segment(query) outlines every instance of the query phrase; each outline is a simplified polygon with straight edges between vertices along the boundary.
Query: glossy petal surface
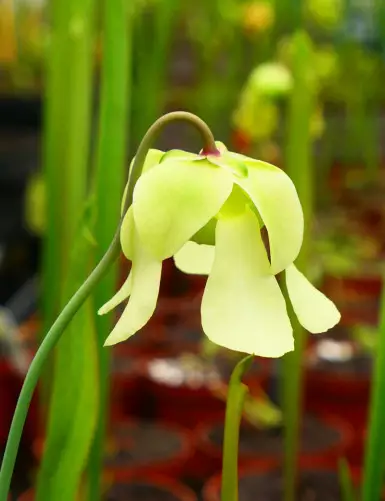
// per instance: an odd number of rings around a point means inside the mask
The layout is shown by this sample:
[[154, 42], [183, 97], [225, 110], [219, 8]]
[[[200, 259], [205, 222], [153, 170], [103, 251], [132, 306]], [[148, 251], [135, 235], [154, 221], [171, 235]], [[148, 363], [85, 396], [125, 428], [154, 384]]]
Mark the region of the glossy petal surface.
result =
[[268, 357], [279, 357], [294, 349], [294, 341], [284, 299], [275, 277], [270, 274], [270, 266], [261, 237], [257, 217], [249, 208], [243, 214], [230, 218], [219, 218], [216, 230], [216, 250], [213, 268], [207, 282], [202, 303], [202, 326], [210, 340], [220, 345], [233, 350]]
[[159, 260], [163, 260], [175, 254], [196, 232], [207, 224], [219, 211], [231, 192], [233, 184], [232, 176], [204, 159], [199, 161], [185, 161], [171, 160], [163, 162], [142, 176], [135, 187], [133, 208], [135, 223], [144, 246]]

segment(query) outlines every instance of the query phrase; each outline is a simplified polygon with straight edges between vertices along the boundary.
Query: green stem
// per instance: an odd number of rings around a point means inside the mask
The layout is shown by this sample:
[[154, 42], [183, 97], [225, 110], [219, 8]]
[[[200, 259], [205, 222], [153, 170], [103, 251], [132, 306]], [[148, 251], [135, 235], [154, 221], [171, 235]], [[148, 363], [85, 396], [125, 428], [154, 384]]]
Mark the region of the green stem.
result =
[[385, 390], [385, 287], [383, 287], [381, 306], [380, 324], [373, 376], [372, 390], [369, 419], [369, 428], [367, 440], [367, 445], [365, 453], [364, 472], [362, 499], [364, 501], [371, 501], [380, 499], [383, 482], [383, 476], [385, 464], [385, 436], [384, 432], [385, 424], [385, 404], [384, 400]]
[[284, 501], [295, 501], [296, 497], [296, 490], [298, 463], [300, 427], [300, 418], [302, 403], [302, 361], [306, 338], [306, 334], [293, 311], [284, 283], [282, 287], [288, 310], [288, 314], [293, 328], [293, 332], [295, 340], [295, 350], [284, 357], [283, 362], [283, 400], [285, 433], [284, 454]]
[[[311, 85], [311, 78], [313, 50], [311, 41], [305, 32], [298, 32], [293, 38], [293, 65], [294, 87], [289, 105], [286, 153], [286, 162], [287, 172], [295, 184], [303, 209], [305, 224], [305, 234], [300, 256], [296, 259], [296, 264], [302, 272], [306, 271], [309, 250], [311, 225], [313, 212], [313, 171], [311, 159], [312, 155], [312, 139], [310, 133], [311, 118], [315, 105], [315, 90]], [[283, 363], [283, 375], [282, 379], [285, 428], [284, 465], [285, 492], [284, 501], [292, 501], [296, 499], [295, 490], [297, 475], [297, 461], [299, 446], [299, 426], [302, 398], [302, 361], [306, 338], [306, 334], [293, 311], [283, 282], [283, 287], [290, 319], [292, 324], [295, 341], [295, 351], [284, 356]]]
[[252, 363], [254, 356], [250, 355], [242, 359], [235, 367], [232, 373], [230, 380], [227, 399], [225, 422], [223, 452], [222, 481], [221, 490], [221, 501], [236, 501], [238, 498], [238, 455], [239, 431], [245, 397], [248, 391], [247, 386], [242, 383], [241, 379]]
[[[17, 404], [11, 425], [0, 473], [0, 501], [7, 501], [8, 493], [23, 429], [30, 403], [45, 362], [74, 316], [100, 280], [105, 274], [118, 256], [121, 219], [111, 245], [100, 262], [83, 284], [72, 297], [62, 311], [45, 337], [32, 362], [25, 379]], [[164, 126], [175, 120], [185, 120], [195, 127], [201, 134], [204, 145], [203, 150], [207, 153], [217, 152], [213, 135], [205, 122], [191, 113], [179, 111], [167, 114], [158, 119], [148, 130], [139, 147], [130, 173], [126, 201], [122, 212], [124, 215], [132, 204], [135, 185], [141, 174], [145, 159], [148, 151]]]
[[5, 451], [0, 474], [0, 501], [6, 501], [12, 476], [19, 445], [25, 421], [31, 400], [42, 370], [45, 363], [49, 355], [59, 340], [62, 334], [76, 313], [90, 294], [95, 285], [98, 283], [118, 255], [119, 249], [119, 230], [115, 236], [109, 248], [103, 258], [91, 274], [70, 300], [62, 311], [45, 337], [34, 358], [25, 379], [17, 404], [11, 426]]
[[125, 212], [132, 202], [134, 187], [141, 173], [141, 167], [145, 160], [146, 155], [154, 140], [158, 135], [163, 127], [168, 123], [172, 121], [183, 120], [190, 122], [200, 133], [202, 137], [204, 145], [203, 151], [206, 153], [216, 153], [218, 152], [212, 132], [204, 121], [197, 116], [191, 113], [182, 111], [175, 111], [162, 116], [149, 128], [140, 145], [137, 152], [130, 177], [130, 184], [127, 193]]

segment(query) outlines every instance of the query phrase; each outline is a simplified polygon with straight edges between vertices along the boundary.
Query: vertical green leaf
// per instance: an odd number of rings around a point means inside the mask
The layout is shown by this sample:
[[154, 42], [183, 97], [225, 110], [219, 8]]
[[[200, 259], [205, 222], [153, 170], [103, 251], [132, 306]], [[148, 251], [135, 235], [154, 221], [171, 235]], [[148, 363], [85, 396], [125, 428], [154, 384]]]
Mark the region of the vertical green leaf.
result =
[[51, 290], [60, 291], [63, 276], [62, 267], [63, 253], [61, 247], [61, 221], [63, 213], [63, 195], [62, 191], [64, 170], [66, 165], [66, 137], [68, 126], [67, 116], [68, 112], [67, 94], [70, 62], [68, 40], [68, 23], [70, 2], [66, 2], [62, 0], [52, 0], [48, 14], [51, 27], [46, 62], [44, 113], [43, 162], [43, 170], [46, 186], [47, 205], [49, 209], [46, 214], [47, 220], [46, 234], [43, 243], [42, 282], [42, 303], [44, 324], [42, 332], [46, 332], [54, 320], [60, 306], [60, 293], [52, 294]]
[[37, 499], [63, 501], [76, 501], [81, 480], [94, 434], [98, 410], [97, 362], [96, 349], [96, 337], [93, 322], [93, 306], [89, 300], [76, 317], [60, 343], [54, 375], [53, 391], [50, 408], [50, 417], [44, 457], [41, 468], [37, 490]]
[[[294, 84], [288, 110], [287, 127], [287, 140], [285, 156], [287, 172], [295, 184], [303, 208], [305, 221], [305, 235], [302, 250], [296, 263], [301, 271], [305, 271], [307, 262], [310, 228], [313, 212], [313, 168], [311, 160], [312, 150], [312, 142], [310, 130], [311, 119], [315, 104], [315, 90], [312, 72], [312, 44], [307, 34], [299, 31], [294, 37], [293, 44], [293, 70]], [[299, 428], [302, 394], [302, 361], [306, 338], [306, 333], [299, 323], [291, 307], [290, 301], [287, 297], [288, 311], [294, 331], [295, 343], [295, 351], [284, 356], [283, 363], [283, 370], [282, 381], [285, 428], [285, 449], [284, 464], [285, 486], [285, 501], [294, 501], [297, 472], [297, 459], [299, 448]]]
[[385, 403], [384, 399], [385, 391], [385, 287], [383, 286], [381, 302], [379, 331], [378, 343], [375, 358], [372, 383], [372, 389], [369, 416], [369, 426], [365, 453], [363, 483], [362, 501], [371, 501], [380, 499], [385, 465]]
[[[131, 93], [131, 54], [133, 11], [125, 0], [104, 0], [102, 12], [102, 30], [103, 50], [101, 84], [98, 139], [94, 180], [97, 212], [96, 216], [95, 237], [97, 245], [95, 258], [99, 261], [110, 244], [119, 221], [121, 199], [124, 183], [127, 177], [126, 160]], [[108, 408], [109, 370], [109, 350], [103, 347], [106, 336], [111, 329], [111, 318], [107, 316], [96, 316], [95, 320], [98, 338], [99, 379], [101, 404], [97, 425], [88, 467], [89, 496], [92, 501], [100, 499], [100, 484], [106, 413]], [[97, 287], [93, 296], [96, 309], [107, 301], [114, 293], [117, 277], [117, 266], [113, 266], [111, 270]]]
[[97, 340], [94, 325], [94, 306], [91, 300], [88, 300], [74, 321], [71, 327], [71, 333], [67, 333], [67, 337], [72, 341], [68, 357], [74, 367], [74, 380], [77, 384], [72, 387], [73, 394], [72, 419], [65, 445], [61, 453], [54, 473], [51, 478], [52, 484], [51, 499], [66, 501], [77, 499], [83, 472], [86, 466], [88, 457], [95, 431], [98, 413], [99, 394], [97, 382], [98, 377]]
[[[77, 257], [72, 253], [79, 250], [78, 233], [87, 194], [90, 132], [95, 24], [95, 0], [52, 0], [51, 5], [51, 32], [47, 79], [45, 135], [44, 141], [45, 174], [47, 182], [47, 200], [48, 214], [46, 242], [43, 265], [43, 310], [45, 322], [51, 323], [61, 307], [88, 275], [88, 252], [81, 252]], [[69, 472], [64, 471], [59, 462], [66, 457], [66, 450], [74, 427], [73, 416], [89, 416], [80, 411], [78, 399], [80, 395], [79, 379], [84, 371], [88, 370], [87, 377], [96, 377], [92, 365], [87, 369], [87, 356], [77, 345], [79, 333], [73, 325], [58, 347], [55, 361], [52, 397], [50, 403], [45, 451], [38, 479], [37, 500], [55, 500], [72, 501], [69, 497], [59, 498], [65, 491], [58, 486], [67, 482], [68, 492], [76, 490], [87, 452], [79, 448], [72, 460], [74, 468]], [[85, 336], [84, 350], [91, 347], [89, 331]], [[84, 316], [79, 325], [83, 328], [87, 320]], [[91, 440], [85, 432], [84, 441]]]
[[151, 5], [152, 11], [148, 17], [143, 15], [149, 13], [137, 10], [135, 17], [135, 40], [139, 48], [138, 59], [135, 64], [137, 79], [136, 85], [135, 128], [135, 142], [139, 142], [146, 131], [164, 110], [165, 100], [166, 81], [168, 69], [169, 54], [173, 35], [178, 17], [180, 2], [176, 0], [159, 0]]
[[339, 462], [339, 477], [342, 495], [342, 501], [356, 501], [356, 497], [355, 495], [353, 483], [350, 470], [349, 465], [345, 458], [341, 458]]

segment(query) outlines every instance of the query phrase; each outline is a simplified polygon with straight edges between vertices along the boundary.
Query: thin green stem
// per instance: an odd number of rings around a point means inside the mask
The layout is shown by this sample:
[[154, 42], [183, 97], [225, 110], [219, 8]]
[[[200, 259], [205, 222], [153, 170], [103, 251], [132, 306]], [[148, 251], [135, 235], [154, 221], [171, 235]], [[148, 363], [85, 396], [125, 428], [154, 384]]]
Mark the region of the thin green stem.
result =
[[[121, 219], [114, 237], [110, 246], [102, 259], [87, 279], [69, 301], [45, 337], [32, 362], [25, 379], [18, 401], [11, 425], [0, 473], [0, 501], [7, 501], [7, 497], [23, 429], [30, 403], [44, 365], [50, 354], [74, 316], [97, 284], [105, 274], [118, 256]], [[126, 200], [123, 210], [124, 215], [132, 204], [135, 185], [140, 176], [147, 153], [163, 127], [173, 120], [185, 120], [195, 127], [202, 135], [204, 152], [217, 153], [214, 138], [207, 124], [198, 117], [190, 113], [181, 111], [167, 114], [158, 119], [148, 130], [139, 147], [130, 174]]]
[[300, 419], [302, 403], [302, 361], [306, 338], [306, 333], [300, 324], [293, 310], [284, 284], [282, 284], [283, 293], [285, 298], [288, 310], [288, 314], [292, 325], [295, 341], [295, 349], [293, 352], [286, 354], [283, 360], [283, 396], [285, 443], [284, 444], [284, 501], [295, 501], [296, 497], [296, 488], [298, 468], [299, 441], [300, 431]]
[[362, 500], [367, 501], [379, 500], [383, 483], [383, 476], [385, 464], [385, 436], [384, 432], [385, 424], [385, 405], [384, 401], [385, 389], [385, 287], [383, 287], [381, 306], [380, 324], [373, 376], [372, 391], [369, 418], [369, 428], [365, 455]]
[[250, 355], [242, 359], [235, 367], [232, 373], [230, 380], [227, 399], [225, 422], [223, 452], [222, 479], [221, 492], [221, 501], [236, 501], [238, 498], [238, 455], [239, 431], [245, 397], [248, 391], [247, 386], [242, 383], [242, 378], [252, 363], [254, 356]]
[[[313, 212], [313, 190], [314, 184], [311, 158], [312, 154], [312, 141], [310, 133], [311, 117], [315, 107], [315, 88], [312, 88], [312, 71], [311, 64], [313, 52], [311, 40], [305, 32], [298, 32], [293, 39], [293, 64], [294, 86], [289, 104], [286, 155], [287, 172], [295, 184], [303, 209], [305, 224], [305, 235], [300, 255], [297, 259], [296, 264], [302, 271], [306, 271], [309, 250], [311, 225]], [[297, 475], [297, 459], [299, 447], [299, 431], [302, 397], [302, 361], [306, 338], [306, 332], [301, 326], [293, 311], [284, 284], [283, 285], [289, 316], [292, 324], [295, 341], [295, 351], [284, 356], [283, 363], [283, 375], [282, 379], [285, 428], [284, 465], [285, 490], [284, 501], [292, 501], [296, 499], [295, 490]]]
[[85, 282], [73, 296], [62, 311], [45, 337], [34, 358], [25, 379], [17, 404], [12, 422], [4, 455], [0, 476], [0, 501], [6, 501], [20, 441], [25, 421], [31, 400], [42, 370], [45, 363], [49, 355], [59, 340], [62, 334], [76, 313], [90, 294], [92, 290], [118, 256], [119, 250], [119, 230], [115, 236], [109, 248], [103, 258]]
[[128, 188], [124, 211], [125, 212], [132, 202], [134, 187], [141, 173], [141, 167], [143, 164], [148, 151], [154, 140], [158, 135], [164, 126], [173, 121], [182, 120], [188, 121], [190, 123], [200, 132], [204, 145], [203, 150], [205, 154], [210, 153], [217, 154], [218, 152], [212, 132], [205, 122], [197, 116], [191, 113], [182, 111], [175, 111], [162, 116], [150, 127], [139, 146], [132, 168], [130, 179], [131, 182]]

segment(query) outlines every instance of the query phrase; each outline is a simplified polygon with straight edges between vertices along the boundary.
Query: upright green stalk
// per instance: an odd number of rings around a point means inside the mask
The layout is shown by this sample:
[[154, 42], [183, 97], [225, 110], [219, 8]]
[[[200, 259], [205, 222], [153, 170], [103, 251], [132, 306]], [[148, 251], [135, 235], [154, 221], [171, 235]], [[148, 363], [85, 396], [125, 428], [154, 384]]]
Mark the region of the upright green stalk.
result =
[[144, 16], [142, 12], [137, 12], [136, 19], [135, 39], [138, 48], [137, 52], [139, 56], [135, 66], [137, 75], [135, 100], [138, 104], [135, 108], [135, 139], [140, 139], [150, 125], [164, 110], [165, 100], [166, 80], [168, 68], [169, 54], [172, 38], [175, 31], [175, 25], [178, 20], [178, 8], [181, 3], [177, 0], [160, 0], [151, 4], [151, 16]]
[[380, 322], [373, 374], [371, 399], [369, 417], [369, 427], [365, 454], [363, 484], [362, 501], [378, 501], [381, 497], [381, 492], [383, 484], [383, 479], [385, 463], [385, 403], [384, 399], [385, 391], [385, 287], [383, 286], [380, 315]]
[[[43, 241], [41, 273], [42, 277], [41, 296], [42, 329], [39, 337], [45, 334], [60, 310], [61, 295], [51, 293], [61, 290], [64, 276], [64, 264], [63, 260], [65, 255], [62, 244], [62, 231], [61, 222], [63, 218], [62, 185], [63, 187], [66, 164], [66, 143], [65, 139], [68, 129], [68, 108], [66, 100], [62, 97], [67, 95], [70, 60], [68, 37], [68, 23], [70, 3], [59, 0], [52, 0], [47, 10], [48, 17], [50, 21], [50, 39], [46, 55], [45, 68], [44, 124], [42, 152], [43, 162], [43, 172], [46, 191], [46, 228]], [[45, 410], [48, 400], [50, 381], [48, 376], [53, 368], [49, 366], [45, 368], [46, 374], [41, 386], [40, 396], [42, 407], [41, 419], [45, 421]]]
[[63, 227], [62, 241], [64, 256], [64, 273], [68, 264], [68, 259], [79, 225], [87, 196], [90, 142], [91, 110], [93, 87], [93, 75], [95, 47], [95, 14], [96, 0], [60, 0], [71, 5], [67, 28], [69, 34], [67, 42], [70, 60], [70, 76], [66, 92], [67, 100], [64, 96], [60, 97], [65, 100], [68, 111], [68, 131], [67, 136], [60, 139], [65, 143], [66, 153], [66, 161], [64, 167], [64, 183], [61, 187], [62, 209], [62, 219], [61, 223]]
[[46, 324], [50, 325], [59, 311], [62, 296], [49, 291], [61, 290], [68, 260], [68, 252], [79, 221], [79, 211], [83, 206], [87, 177], [90, 102], [91, 102], [91, 77], [94, 22], [94, 0], [53, 0], [50, 6], [51, 32], [47, 63], [45, 113], [45, 128], [43, 146], [43, 157], [44, 171], [47, 187], [47, 230], [43, 255], [43, 317]]
[[44, 113], [43, 169], [45, 179], [47, 196], [46, 231], [43, 243], [42, 290], [43, 333], [47, 331], [45, 327], [51, 325], [60, 307], [60, 294], [52, 294], [52, 290], [58, 291], [62, 282], [63, 273], [62, 266], [63, 256], [61, 250], [61, 222], [63, 213], [62, 198], [62, 187], [66, 161], [64, 136], [66, 137], [68, 126], [67, 115], [68, 107], [65, 97], [67, 93], [70, 62], [68, 39], [68, 23], [70, 2], [64, 2], [60, 0], [53, 0], [50, 5], [49, 17], [51, 22], [50, 42], [48, 48], [46, 64]]
[[[52, 153], [52, 162], [54, 157], [59, 163], [48, 167], [58, 171], [59, 175], [48, 185], [48, 202], [54, 205], [52, 220], [48, 226], [55, 225], [55, 236], [61, 247], [55, 247], [55, 253], [49, 253], [50, 260], [56, 258], [59, 283], [45, 284], [50, 296], [55, 297], [64, 305], [87, 275], [88, 264], [86, 260], [76, 263], [76, 274], [72, 273], [72, 266], [70, 260], [76, 240], [87, 194], [92, 91], [93, 83], [93, 63], [95, 32], [95, 0], [54, 0], [53, 36], [54, 46], [59, 45], [59, 56], [52, 54], [56, 63], [64, 69], [65, 73], [60, 75], [64, 80], [65, 86], [51, 88], [53, 102], [62, 113], [52, 116], [52, 122], [48, 124], [46, 141], [53, 140], [55, 145], [60, 145], [60, 149]], [[76, 337], [69, 337], [58, 348], [55, 364], [52, 396], [49, 410], [48, 427], [43, 460], [39, 473], [36, 498], [40, 500], [60, 499], [60, 496], [67, 496], [65, 501], [70, 501], [76, 494], [77, 479], [70, 483], [66, 470], [61, 468], [74, 426], [73, 416], [76, 411], [79, 422], [83, 417], [74, 409], [80, 409], [74, 397], [78, 388], [80, 373], [95, 374], [93, 370], [83, 371], [88, 359], [81, 357], [81, 351], [75, 350], [79, 357], [73, 357], [74, 347], [77, 343]], [[72, 459], [73, 472], [78, 458], [82, 458], [84, 454], [78, 442], [77, 456]], [[68, 491], [58, 487], [63, 479], [59, 479], [60, 472], [67, 481]], [[52, 263], [47, 262], [50, 277]], [[48, 319], [54, 313], [49, 306]], [[51, 197], [50, 188], [56, 198], [54, 202]], [[56, 465], [55, 475], [51, 470]], [[56, 309], [60, 305], [51, 303]], [[88, 410], [83, 408], [83, 415]], [[59, 107], [59, 99], [63, 102]], [[52, 212], [48, 205], [48, 213]], [[60, 154], [61, 159], [55, 157]], [[55, 293], [51, 293], [54, 286]], [[85, 461], [80, 459], [79, 464]]]
[[221, 501], [238, 501], [238, 461], [239, 431], [245, 397], [248, 391], [247, 386], [242, 383], [242, 377], [250, 366], [253, 360], [253, 355], [249, 355], [240, 361], [235, 367], [232, 373], [230, 380], [227, 398], [224, 434], [221, 497]]
[[[303, 209], [305, 221], [305, 237], [301, 252], [296, 264], [303, 272], [306, 268], [309, 243], [309, 235], [313, 210], [313, 172], [311, 160], [312, 144], [310, 129], [311, 118], [314, 108], [314, 83], [312, 75], [312, 44], [306, 33], [300, 32], [294, 36], [292, 60], [293, 67], [294, 85], [288, 111], [288, 122], [286, 156], [286, 170], [296, 186]], [[286, 355], [283, 360], [283, 373], [282, 377], [284, 418], [285, 424], [285, 445], [284, 464], [285, 486], [285, 501], [295, 501], [295, 490], [297, 475], [297, 460], [299, 449], [299, 428], [302, 398], [302, 361], [306, 338], [306, 333], [299, 323], [290, 306], [290, 301], [287, 301], [289, 315], [293, 328], [295, 340], [295, 351]]]
[[[97, 243], [96, 258], [98, 262], [112, 239], [120, 211], [120, 195], [123, 191], [125, 168], [129, 111], [128, 106], [131, 96], [131, 38], [133, 13], [125, 0], [103, 0], [102, 21], [103, 50], [98, 142], [94, 183], [95, 189], [97, 214], [94, 235]], [[106, 334], [111, 328], [111, 318], [106, 316], [95, 316], [98, 341], [100, 404], [98, 423], [89, 461], [88, 475], [89, 485], [89, 499], [93, 501], [100, 499], [100, 484], [106, 415], [108, 407], [109, 367], [109, 357], [110, 351], [103, 348]], [[102, 305], [113, 295], [117, 278], [117, 266], [113, 266], [95, 290], [94, 297], [95, 306]]]

